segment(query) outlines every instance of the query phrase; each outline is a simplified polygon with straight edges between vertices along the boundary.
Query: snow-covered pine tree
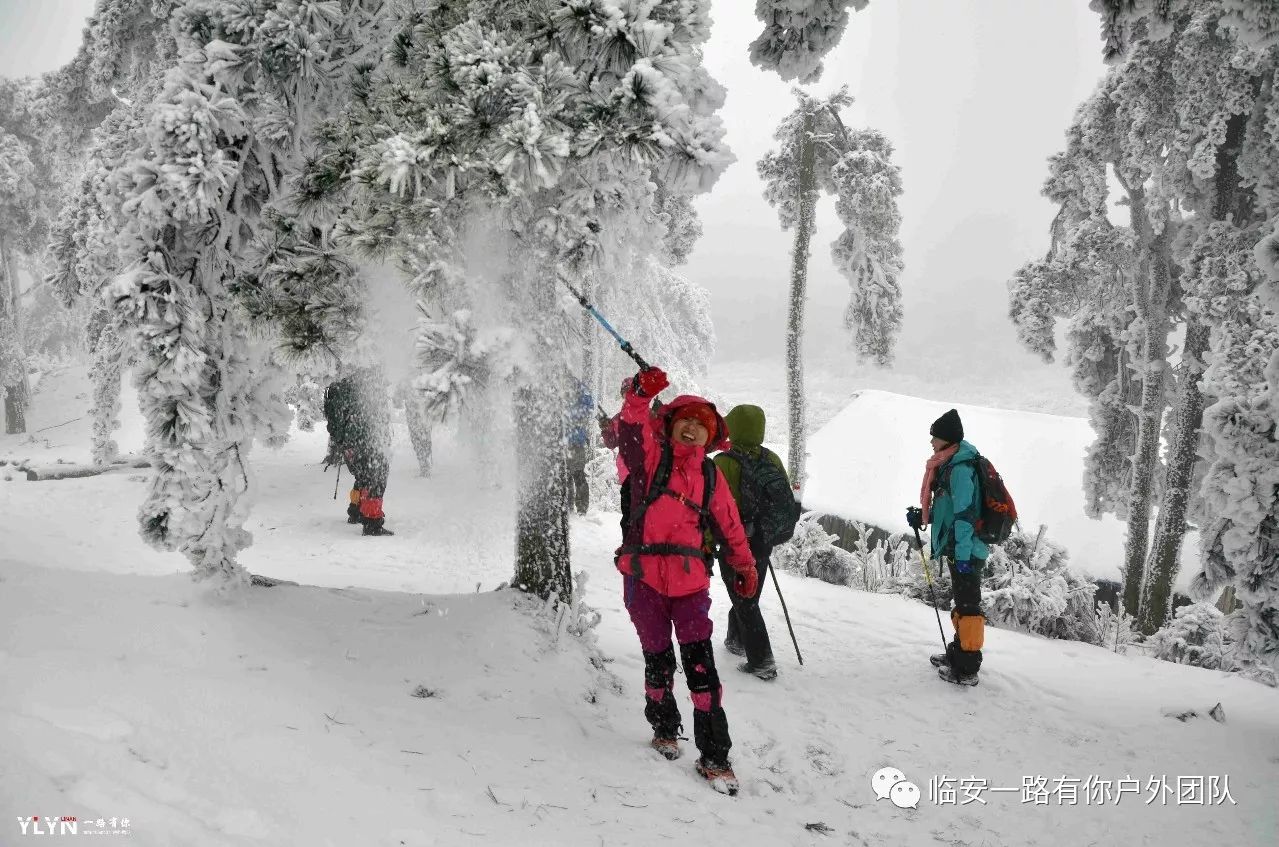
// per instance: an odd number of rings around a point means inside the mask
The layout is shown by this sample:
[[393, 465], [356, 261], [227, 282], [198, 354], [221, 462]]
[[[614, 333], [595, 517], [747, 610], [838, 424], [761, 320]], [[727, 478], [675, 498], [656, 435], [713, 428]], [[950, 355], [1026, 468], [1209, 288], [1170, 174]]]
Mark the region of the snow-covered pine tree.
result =
[[789, 432], [788, 468], [793, 481], [802, 487], [804, 477], [806, 434], [802, 352], [803, 326], [810, 248], [819, 190], [835, 196], [838, 213], [845, 230], [832, 245], [832, 255], [853, 288], [846, 317], [858, 354], [879, 364], [889, 364], [902, 315], [898, 280], [901, 270], [901, 249], [897, 237], [900, 219], [895, 200], [901, 191], [899, 169], [890, 162], [891, 146], [881, 134], [870, 129], [848, 131], [839, 113], [853, 101], [845, 86], [824, 100], [794, 91], [799, 106], [783, 120], [774, 135], [779, 144], [756, 164], [765, 185], [765, 199], [777, 209], [783, 230], [795, 228], [786, 342]]
[[1213, 346], [1213, 359], [1204, 376], [1204, 392], [1212, 401], [1205, 413], [1205, 431], [1209, 437], [1209, 466], [1201, 486], [1207, 517], [1201, 535], [1201, 570], [1192, 583], [1193, 593], [1206, 597], [1224, 587], [1232, 588], [1241, 605], [1237, 618], [1240, 668], [1250, 676], [1272, 680], [1279, 660], [1279, 517], [1279, 409], [1275, 404], [1276, 391], [1266, 378], [1267, 366], [1279, 352], [1279, 321], [1273, 311], [1253, 298], [1241, 300], [1236, 316], [1224, 324]]
[[[1105, 55], [1108, 61], [1116, 61], [1123, 58], [1134, 41], [1153, 34], [1157, 37], [1166, 32], [1177, 15], [1199, 4], [1200, 0], [1091, 0], [1090, 7], [1102, 16], [1102, 35], [1105, 45]], [[1267, 47], [1279, 43], [1279, 0], [1219, 0], [1221, 9], [1225, 13], [1224, 22], [1236, 31], [1245, 42], [1255, 47]]]
[[36, 194], [34, 182], [35, 168], [30, 159], [28, 145], [0, 126], [0, 221], [4, 222], [0, 227], [0, 386], [4, 387], [5, 431], [10, 434], [25, 432], [26, 380], [26, 363], [21, 341], [20, 312], [20, 289], [18, 252], [32, 243], [29, 238], [32, 220], [29, 208], [34, 202]]
[[[611, 277], [609, 284], [600, 286], [598, 302], [605, 315], [615, 316], [623, 333], [648, 360], [662, 363], [672, 382], [667, 394], [699, 393], [708, 374], [716, 343], [709, 291], [654, 256], [638, 262], [624, 273]], [[600, 356], [601, 384], [599, 399], [606, 410], [613, 411], [618, 407], [618, 387], [624, 378], [634, 373], [634, 366], [628, 359], [613, 352], [616, 346], [611, 337], [600, 338], [604, 346]], [[597, 339], [605, 334], [592, 320], [591, 330]]]
[[317, 118], [336, 108], [349, 66], [365, 55], [377, 56], [381, 43], [376, 31], [383, 4], [359, 0], [325, 3], [283, 2], [250, 9], [229, 0], [190, 0], [173, 9], [169, 22], [179, 60], [158, 78], [154, 95], [139, 105], [137, 126], [122, 126], [122, 136], [98, 139], [110, 155], [122, 155], [128, 165], [98, 173], [92, 184], [100, 210], [97, 239], [86, 239], [88, 250], [109, 243], [122, 271], [105, 289], [137, 354], [135, 378], [147, 425], [155, 476], [140, 515], [144, 537], [158, 546], [186, 553], [200, 577], [217, 577], [234, 586], [247, 579], [235, 556], [251, 539], [243, 528], [250, 477], [246, 456], [254, 435], [275, 435], [284, 424], [282, 388], [266, 364], [266, 348], [251, 341], [245, 316], [230, 295], [247, 248], [257, 236], [262, 210], [283, 197], [287, 180], [301, 162], [301, 142]]
[[[1140, 402], [1140, 381], [1135, 379], [1130, 364], [1135, 352], [1130, 342], [1133, 314], [1127, 307], [1127, 280], [1135, 271], [1132, 234], [1127, 227], [1115, 227], [1103, 216], [1092, 216], [1062, 227], [1063, 240], [1056, 239], [1048, 257], [1025, 264], [1009, 283], [1010, 315], [1024, 346], [1051, 362], [1056, 354], [1055, 321], [1067, 320], [1065, 357], [1076, 391], [1089, 399], [1089, 416], [1095, 436], [1086, 453], [1084, 479], [1085, 509], [1092, 518], [1109, 512], [1126, 518], [1131, 475], [1130, 460], [1136, 446], [1137, 420], [1130, 410]], [[1066, 216], [1067, 206], [1057, 220], [1060, 225]]]
[[776, 71], [783, 81], [797, 80], [801, 85], [816, 82], [824, 70], [822, 60], [838, 43], [848, 23], [850, 10], [859, 11], [868, 6], [869, 0], [756, 0], [756, 17], [765, 24], [763, 31], [750, 46], [751, 62], [762, 69]]
[[165, 20], [174, 3], [163, 0], [100, 0], [85, 29], [81, 45], [71, 63], [41, 79], [34, 100], [64, 167], [57, 205], [60, 210], [52, 232], [50, 268], [46, 280], [65, 304], [88, 303], [87, 346], [93, 360], [90, 375], [93, 386], [93, 460], [103, 464], [115, 459], [119, 450], [112, 433], [118, 428], [122, 374], [132, 351], [121, 330], [120, 317], [102, 298], [102, 291], [120, 269], [113, 241], [116, 233], [103, 225], [107, 215], [96, 187], [124, 165], [135, 133], [140, 132], [146, 108], [161, 83], [155, 69], [171, 65], [177, 46]]
[[[1193, 498], [1202, 473], [1202, 431], [1212, 435], [1219, 419], [1209, 414], [1204, 427], [1204, 371], [1240, 337], [1239, 316], [1257, 313], [1247, 305], [1255, 283], [1249, 247], [1276, 218], [1272, 201], [1276, 153], [1270, 106], [1276, 58], [1276, 45], [1244, 36], [1237, 7], [1226, 0], [1194, 0], [1154, 10], [1159, 26], [1143, 11], [1123, 40], [1123, 57], [1077, 117], [1066, 153], [1056, 161], [1048, 195], [1063, 205], [1057, 228], [1072, 234], [1081, 221], [1104, 216], [1104, 178], [1109, 164], [1128, 196], [1137, 267], [1131, 304], [1137, 319], [1125, 332], [1129, 349], [1139, 344], [1142, 386], [1138, 432], [1128, 500], [1129, 535], [1125, 568], [1125, 609], [1135, 613], [1147, 634], [1166, 619], [1187, 516], [1213, 523], [1214, 500], [1208, 487], [1201, 507]], [[1041, 335], [1052, 310], [1033, 294], [1032, 274], [1014, 284], [1014, 315], [1031, 334]], [[1167, 425], [1167, 472], [1160, 492], [1143, 478], [1155, 468], [1167, 388], [1165, 374], [1175, 377], [1176, 396]], [[1165, 349], [1175, 321], [1185, 325], [1176, 370], [1171, 373]], [[1148, 543], [1150, 510], [1157, 500], [1160, 506], [1153, 542]], [[1220, 570], [1204, 584], [1220, 585], [1231, 578]], [[1077, 286], [1078, 280], [1068, 272], [1065, 287]]]
[[5, 428], [6, 433], [26, 432], [25, 411], [28, 400], [27, 368], [22, 326], [23, 310], [19, 269], [23, 264], [32, 265], [44, 251], [52, 210], [52, 195], [55, 182], [53, 160], [46, 150], [38, 114], [33, 108], [34, 85], [28, 80], [18, 81], [0, 79], [0, 387], [4, 388]]
[[850, 332], [859, 358], [881, 366], [891, 366], [894, 348], [903, 317], [899, 279], [902, 271], [901, 245], [898, 237], [901, 220], [897, 199], [902, 192], [900, 168], [891, 162], [892, 146], [882, 134], [872, 129], [851, 130], [844, 140], [845, 152], [831, 169], [828, 191], [836, 197], [836, 211], [845, 229], [832, 245], [832, 257], [852, 289], [845, 315], [845, 325]]
[[[434, 262], [454, 264], [466, 290], [458, 299], [474, 317], [475, 338], [497, 326], [513, 327], [512, 348], [500, 356], [514, 365], [514, 405], [520, 434], [517, 467], [519, 482], [515, 584], [543, 595], [571, 596], [562, 416], [568, 374], [580, 367], [571, 338], [580, 323], [568, 289], [580, 290], [593, 273], [623, 264], [612, 248], [626, 234], [632, 241], [627, 263], [661, 251], [661, 232], [653, 213], [656, 182], [674, 195], [706, 190], [731, 159], [721, 144], [723, 130], [715, 115], [724, 94], [701, 66], [701, 45], [708, 35], [708, 3], [671, 0], [636, 4], [614, 0], [473, 0], [467, 3], [426, 1], [402, 12], [386, 66], [358, 76], [351, 110], [334, 130], [315, 183], [357, 188], [344, 224], [354, 245], [398, 253], [420, 249]], [[421, 232], [434, 243], [420, 247]]]
[[1179, 607], [1167, 625], [1151, 635], [1146, 643], [1151, 649], [1151, 656], [1162, 660], [1215, 670], [1233, 670], [1230, 655], [1233, 651], [1228, 641], [1228, 630], [1223, 613], [1210, 603], [1198, 603]]
[[[1279, 65], [1279, 45], [1258, 49], [1240, 40], [1228, 22], [1229, 12], [1221, 3], [1204, 0], [1172, 19], [1173, 27], [1161, 46], [1174, 54], [1171, 69], [1177, 100], [1178, 134], [1167, 152], [1158, 179], [1180, 198], [1179, 205], [1188, 212], [1173, 249], [1183, 270], [1179, 277], [1185, 330], [1177, 378], [1178, 395], [1169, 424], [1167, 471], [1146, 574], [1139, 625], [1146, 634], [1157, 630], [1171, 614], [1172, 586], [1178, 569], [1187, 516], [1202, 475], [1201, 436], [1205, 398], [1200, 385], [1214, 335], [1220, 340], [1223, 323], [1233, 319], [1241, 302], [1248, 300], [1256, 281], [1252, 248], [1269, 213], [1259, 202], [1256, 186], [1271, 181], [1279, 160], [1272, 140], [1275, 127], [1267, 86]], [[1133, 48], [1134, 57], [1144, 49], [1143, 45]]]
[[[1041, 350], [1050, 351], [1045, 316], [1055, 313], [1036, 300], [1039, 281], [1048, 280], [1047, 289], [1065, 289], [1065, 297], [1048, 296], [1042, 303], [1055, 302], [1056, 315], [1072, 304], [1100, 303], [1105, 295], [1091, 290], [1088, 282], [1110, 285], [1117, 276], [1126, 290], [1121, 311], [1131, 309], [1136, 319], [1123, 332], [1132, 355], [1128, 363], [1141, 386], [1126, 504], [1127, 530], [1124, 609], [1135, 615], [1139, 606], [1149, 542], [1149, 523], [1154, 498], [1168, 373], [1167, 348], [1176, 268], [1172, 260], [1173, 235], [1177, 224], [1172, 199], [1150, 180], [1162, 163], [1162, 151], [1172, 145], [1175, 132], [1172, 93], [1167, 84], [1168, 55], [1158, 53], [1136, 57], [1111, 71], [1088, 102], [1079, 110], [1068, 134], [1067, 150], [1055, 160], [1045, 193], [1062, 207], [1054, 227], [1054, 250], [1048, 264], [1025, 267], [1011, 287], [1012, 316], [1023, 325], [1022, 338], [1034, 337]], [[1076, 242], [1082, 239], [1105, 239], [1099, 265], [1088, 262], [1089, 275], [1076, 279], [1067, 261], [1064, 268], [1051, 266], [1061, 252], [1068, 261]], [[1105, 219], [1109, 200], [1108, 167], [1126, 196], [1130, 221], [1127, 234], [1113, 231]], [[1108, 261], [1124, 237], [1132, 240], [1133, 267]], [[1128, 132], [1133, 125], [1140, 125], [1143, 132]]]

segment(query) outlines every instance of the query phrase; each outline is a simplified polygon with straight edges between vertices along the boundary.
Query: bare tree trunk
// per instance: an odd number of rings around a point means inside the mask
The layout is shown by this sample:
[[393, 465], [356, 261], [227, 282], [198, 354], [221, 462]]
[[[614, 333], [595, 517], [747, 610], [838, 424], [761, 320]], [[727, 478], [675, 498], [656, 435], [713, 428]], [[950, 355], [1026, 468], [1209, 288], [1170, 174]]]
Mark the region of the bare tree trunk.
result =
[[16, 385], [6, 387], [5, 409], [6, 434], [12, 434], [26, 433], [27, 429], [25, 414], [27, 402], [27, 394], [24, 381]]
[[802, 359], [803, 325], [810, 246], [814, 224], [816, 200], [815, 167], [815, 150], [812, 138], [813, 115], [805, 114], [799, 168], [799, 210], [795, 233], [792, 258], [790, 299], [786, 340], [786, 357], [789, 417], [789, 444], [788, 467], [792, 483], [802, 489], [805, 479], [806, 437], [805, 400]]
[[1136, 450], [1129, 495], [1124, 573], [1124, 610], [1135, 617], [1139, 611], [1149, 540], [1149, 526], [1163, 415], [1166, 404], [1167, 340], [1170, 330], [1168, 303], [1171, 292], [1171, 229], [1166, 221], [1158, 234], [1154, 233], [1146, 205], [1145, 191], [1139, 187], [1128, 187], [1132, 222], [1142, 254], [1138, 272], [1134, 276], [1135, 296], [1132, 301], [1142, 322], [1141, 375], [1143, 383]]
[[[572, 586], [568, 513], [568, 477], [564, 426], [566, 402], [562, 355], [547, 336], [539, 335], [534, 339], [532, 354], [538, 370], [544, 377], [537, 386], [517, 389], [513, 398], [517, 433], [517, 462], [518, 494], [514, 586], [544, 598], [554, 592], [563, 603], [572, 600]], [[554, 315], [556, 275], [552, 272], [543, 274], [529, 283], [536, 286], [532, 299], [538, 315]]]
[[1177, 574], [1182, 543], [1187, 528], [1185, 519], [1190, 498], [1204, 409], [1204, 397], [1201, 391], [1201, 379], [1205, 367], [1203, 358], [1208, 349], [1210, 334], [1207, 324], [1192, 318], [1187, 327], [1182, 366], [1181, 386], [1172, 424], [1174, 434], [1168, 451], [1165, 483], [1143, 588], [1138, 625], [1145, 634], [1151, 634], [1163, 626], [1169, 614], [1173, 582]]

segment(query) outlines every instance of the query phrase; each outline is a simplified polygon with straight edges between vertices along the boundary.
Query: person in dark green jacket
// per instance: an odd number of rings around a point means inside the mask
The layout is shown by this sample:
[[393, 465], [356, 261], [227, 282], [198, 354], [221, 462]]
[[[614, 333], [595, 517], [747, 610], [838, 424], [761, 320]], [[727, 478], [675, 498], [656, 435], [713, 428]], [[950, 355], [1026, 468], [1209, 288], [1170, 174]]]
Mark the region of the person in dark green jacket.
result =
[[349, 523], [363, 524], [363, 536], [387, 536], [395, 534], [386, 528], [383, 501], [389, 473], [389, 455], [390, 431], [388, 385], [377, 367], [365, 367], [355, 371], [329, 385], [325, 391], [324, 410], [329, 438], [329, 454], [325, 464], [345, 462], [354, 477], [347, 514]]
[[952, 582], [954, 605], [951, 615], [955, 635], [946, 652], [929, 657], [943, 678], [956, 683], [974, 685], [981, 665], [985, 618], [981, 608], [981, 581], [989, 549], [976, 535], [974, 528], [982, 511], [977, 466], [978, 450], [964, 439], [964, 430], [958, 412], [952, 408], [934, 422], [930, 430], [933, 454], [927, 463], [921, 491], [921, 508], [908, 515], [908, 524], [917, 529], [929, 524], [931, 558], [946, 562]]
[[[733, 571], [721, 563], [720, 572], [727, 588], [732, 607], [729, 612], [725, 648], [736, 655], [745, 655], [746, 661], [737, 668], [765, 680], [772, 680], [778, 675], [769, 636], [759, 605], [769, 566], [772, 548], [761, 544], [754, 538], [750, 538], [751, 551], [755, 558], [758, 575], [757, 586], [751, 597], [741, 597], [733, 589]], [[714, 461], [728, 485], [735, 501], [742, 507], [741, 484], [743, 468], [749, 468], [750, 462], [769, 461], [786, 474], [781, 458], [761, 445], [765, 436], [766, 419], [762, 409], [754, 405], [740, 405], [733, 408], [725, 417], [732, 446], [731, 450], [717, 454]], [[750, 519], [743, 513], [743, 522]], [[752, 530], [748, 522], [748, 536]]]

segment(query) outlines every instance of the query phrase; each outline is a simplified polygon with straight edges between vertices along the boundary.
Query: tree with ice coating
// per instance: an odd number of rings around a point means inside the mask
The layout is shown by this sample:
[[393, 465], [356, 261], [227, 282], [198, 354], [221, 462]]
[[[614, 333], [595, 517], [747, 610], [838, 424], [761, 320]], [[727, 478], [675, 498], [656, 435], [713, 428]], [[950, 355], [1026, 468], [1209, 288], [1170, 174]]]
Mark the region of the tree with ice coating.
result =
[[169, 19], [177, 62], [151, 79], [151, 96], [137, 104], [137, 121], [110, 137], [99, 137], [99, 149], [124, 164], [95, 172], [91, 187], [100, 210], [95, 237], [84, 240], [85, 250], [94, 254], [105, 245], [120, 273], [102, 290], [136, 354], [135, 380], [147, 425], [147, 447], [156, 472], [139, 516], [144, 537], [157, 546], [186, 553], [198, 575], [240, 585], [247, 577], [235, 557], [251, 540], [243, 528], [251, 479], [246, 457], [254, 437], [277, 435], [284, 423], [283, 387], [267, 363], [267, 349], [249, 335], [248, 315], [232, 295], [250, 246], [259, 237], [263, 210], [287, 199], [289, 180], [301, 164], [301, 142], [318, 117], [335, 110], [344, 91], [347, 68], [365, 56], [378, 56], [381, 3], [354, 0], [326, 3], [279, 2], [260, 8], [223, 0], [190, 0], [175, 7]]
[[32, 249], [39, 236], [32, 231], [39, 219], [30, 209], [37, 203], [36, 169], [31, 160], [29, 145], [0, 125], [0, 249], [0, 386], [4, 386], [5, 428], [6, 433], [25, 433], [26, 379], [26, 364], [21, 337], [20, 304], [19, 255]]
[[[512, 384], [520, 437], [517, 467], [520, 491], [514, 583], [541, 595], [571, 596], [562, 410], [567, 404], [568, 375], [578, 369], [572, 337], [581, 322], [568, 288], [583, 291], [594, 274], [610, 275], [661, 251], [664, 228], [653, 213], [657, 183], [674, 195], [707, 190], [729, 161], [716, 113], [724, 94], [701, 65], [701, 46], [709, 32], [708, 3], [683, 0], [637, 3], [620, 0], [476, 0], [466, 3], [425, 1], [402, 10], [386, 63], [357, 75], [350, 110], [327, 130], [328, 145], [304, 182], [350, 199], [339, 225], [350, 243], [364, 250], [412, 258], [445, 308], [432, 315], [424, 336], [433, 369], [420, 386], [443, 396], [475, 384], [477, 373]], [[454, 365], [439, 351], [455, 350]]]
[[785, 81], [797, 80], [801, 85], [816, 82], [824, 70], [822, 60], [838, 43], [848, 24], [850, 12], [864, 9], [870, 0], [756, 0], [756, 17], [763, 22], [765, 28], [750, 46], [751, 63], [766, 70], [774, 70]]
[[26, 432], [25, 409], [28, 397], [26, 354], [24, 339], [24, 310], [19, 269], [39, 272], [46, 249], [48, 232], [56, 212], [55, 197], [62, 163], [58, 160], [59, 144], [48, 139], [50, 127], [38, 102], [38, 85], [31, 80], [16, 81], [0, 78], [0, 386], [4, 388], [5, 431], [11, 433]]
[[157, 69], [168, 67], [175, 60], [176, 42], [166, 22], [175, 0], [99, 0], [75, 57], [66, 66], [41, 78], [35, 101], [65, 164], [59, 216], [53, 227], [49, 283], [65, 303], [89, 302], [87, 346], [93, 357], [92, 367], [94, 432], [92, 454], [96, 463], [107, 463], [116, 457], [117, 446], [111, 434], [118, 425], [121, 376], [130, 352], [116, 313], [102, 300], [101, 291], [120, 270], [113, 244], [116, 233], [103, 225], [106, 215], [95, 187], [113, 171], [124, 166], [134, 132], [139, 132], [145, 109], [161, 84]]
[[[1138, 26], [1120, 61], [1075, 118], [1066, 153], [1055, 159], [1047, 193], [1062, 209], [1054, 229], [1054, 249], [1046, 262], [1026, 266], [1011, 287], [1013, 316], [1026, 339], [1052, 349], [1045, 333], [1053, 316], [1078, 315], [1074, 327], [1104, 315], [1105, 288], [1119, 280], [1134, 319], [1128, 327], [1112, 321], [1111, 342], [1100, 344], [1101, 362], [1122, 343], [1133, 355], [1135, 377], [1143, 382], [1139, 404], [1132, 403], [1120, 379], [1106, 385], [1094, 379], [1094, 423], [1105, 423], [1098, 436], [1124, 433], [1123, 406], [1138, 408], [1126, 510], [1129, 532], [1125, 564], [1125, 607], [1149, 634], [1169, 615], [1172, 585], [1188, 520], [1211, 526], [1223, 520], [1221, 497], [1214, 498], [1202, 454], [1222, 420], [1203, 409], [1214, 400], [1213, 382], [1204, 376], [1242, 335], [1236, 324], [1272, 320], [1249, 305], [1259, 280], [1252, 247], [1276, 218], [1272, 187], [1276, 156], [1272, 95], [1277, 49], [1240, 36], [1229, 2], [1202, 0], [1178, 5], [1160, 27]], [[1075, 242], [1112, 231], [1106, 219], [1108, 167], [1123, 187], [1129, 207], [1132, 263], [1125, 261], [1122, 248], [1091, 274], [1071, 263]], [[1175, 364], [1168, 354], [1169, 338], [1179, 322], [1183, 339]], [[1156, 486], [1160, 439], [1167, 440], [1162, 485]], [[1234, 573], [1218, 569], [1204, 587], [1227, 584]], [[1206, 532], [1204, 555], [1211, 556], [1216, 532]], [[1158, 503], [1158, 519], [1150, 536], [1151, 512]], [[1201, 500], [1194, 496], [1206, 471]], [[1263, 503], [1274, 490], [1262, 484]], [[1105, 452], [1114, 459], [1125, 454], [1123, 449]], [[1086, 361], [1092, 345], [1076, 361]]]
[[853, 288], [844, 320], [860, 358], [882, 365], [889, 365], [902, 318], [901, 293], [898, 281], [902, 268], [897, 199], [902, 189], [899, 168], [891, 162], [892, 147], [882, 134], [872, 129], [848, 130], [839, 113], [853, 101], [845, 86], [827, 99], [816, 99], [796, 89], [798, 107], [782, 121], [774, 136], [780, 145], [757, 162], [757, 169], [765, 184], [765, 199], [777, 209], [783, 229], [795, 229], [786, 343], [790, 445], [787, 465], [792, 479], [802, 484], [805, 461], [805, 419], [802, 358], [803, 324], [809, 254], [819, 190], [835, 196], [837, 212], [845, 229], [832, 245], [832, 257]]
[[1166, 626], [1151, 636], [1147, 642], [1153, 657], [1167, 661], [1215, 670], [1233, 670], [1228, 653], [1228, 628], [1222, 612], [1210, 603], [1200, 603], [1183, 606], [1177, 609], [1173, 618]]

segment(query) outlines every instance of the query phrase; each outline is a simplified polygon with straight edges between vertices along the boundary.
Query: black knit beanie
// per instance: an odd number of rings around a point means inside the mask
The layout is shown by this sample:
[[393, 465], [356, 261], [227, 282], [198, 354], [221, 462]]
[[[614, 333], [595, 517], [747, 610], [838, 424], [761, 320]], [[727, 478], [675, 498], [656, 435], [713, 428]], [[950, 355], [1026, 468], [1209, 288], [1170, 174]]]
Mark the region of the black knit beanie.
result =
[[951, 409], [936, 420], [930, 428], [930, 435], [950, 443], [957, 443], [963, 440], [964, 434], [963, 426], [957, 410]]

